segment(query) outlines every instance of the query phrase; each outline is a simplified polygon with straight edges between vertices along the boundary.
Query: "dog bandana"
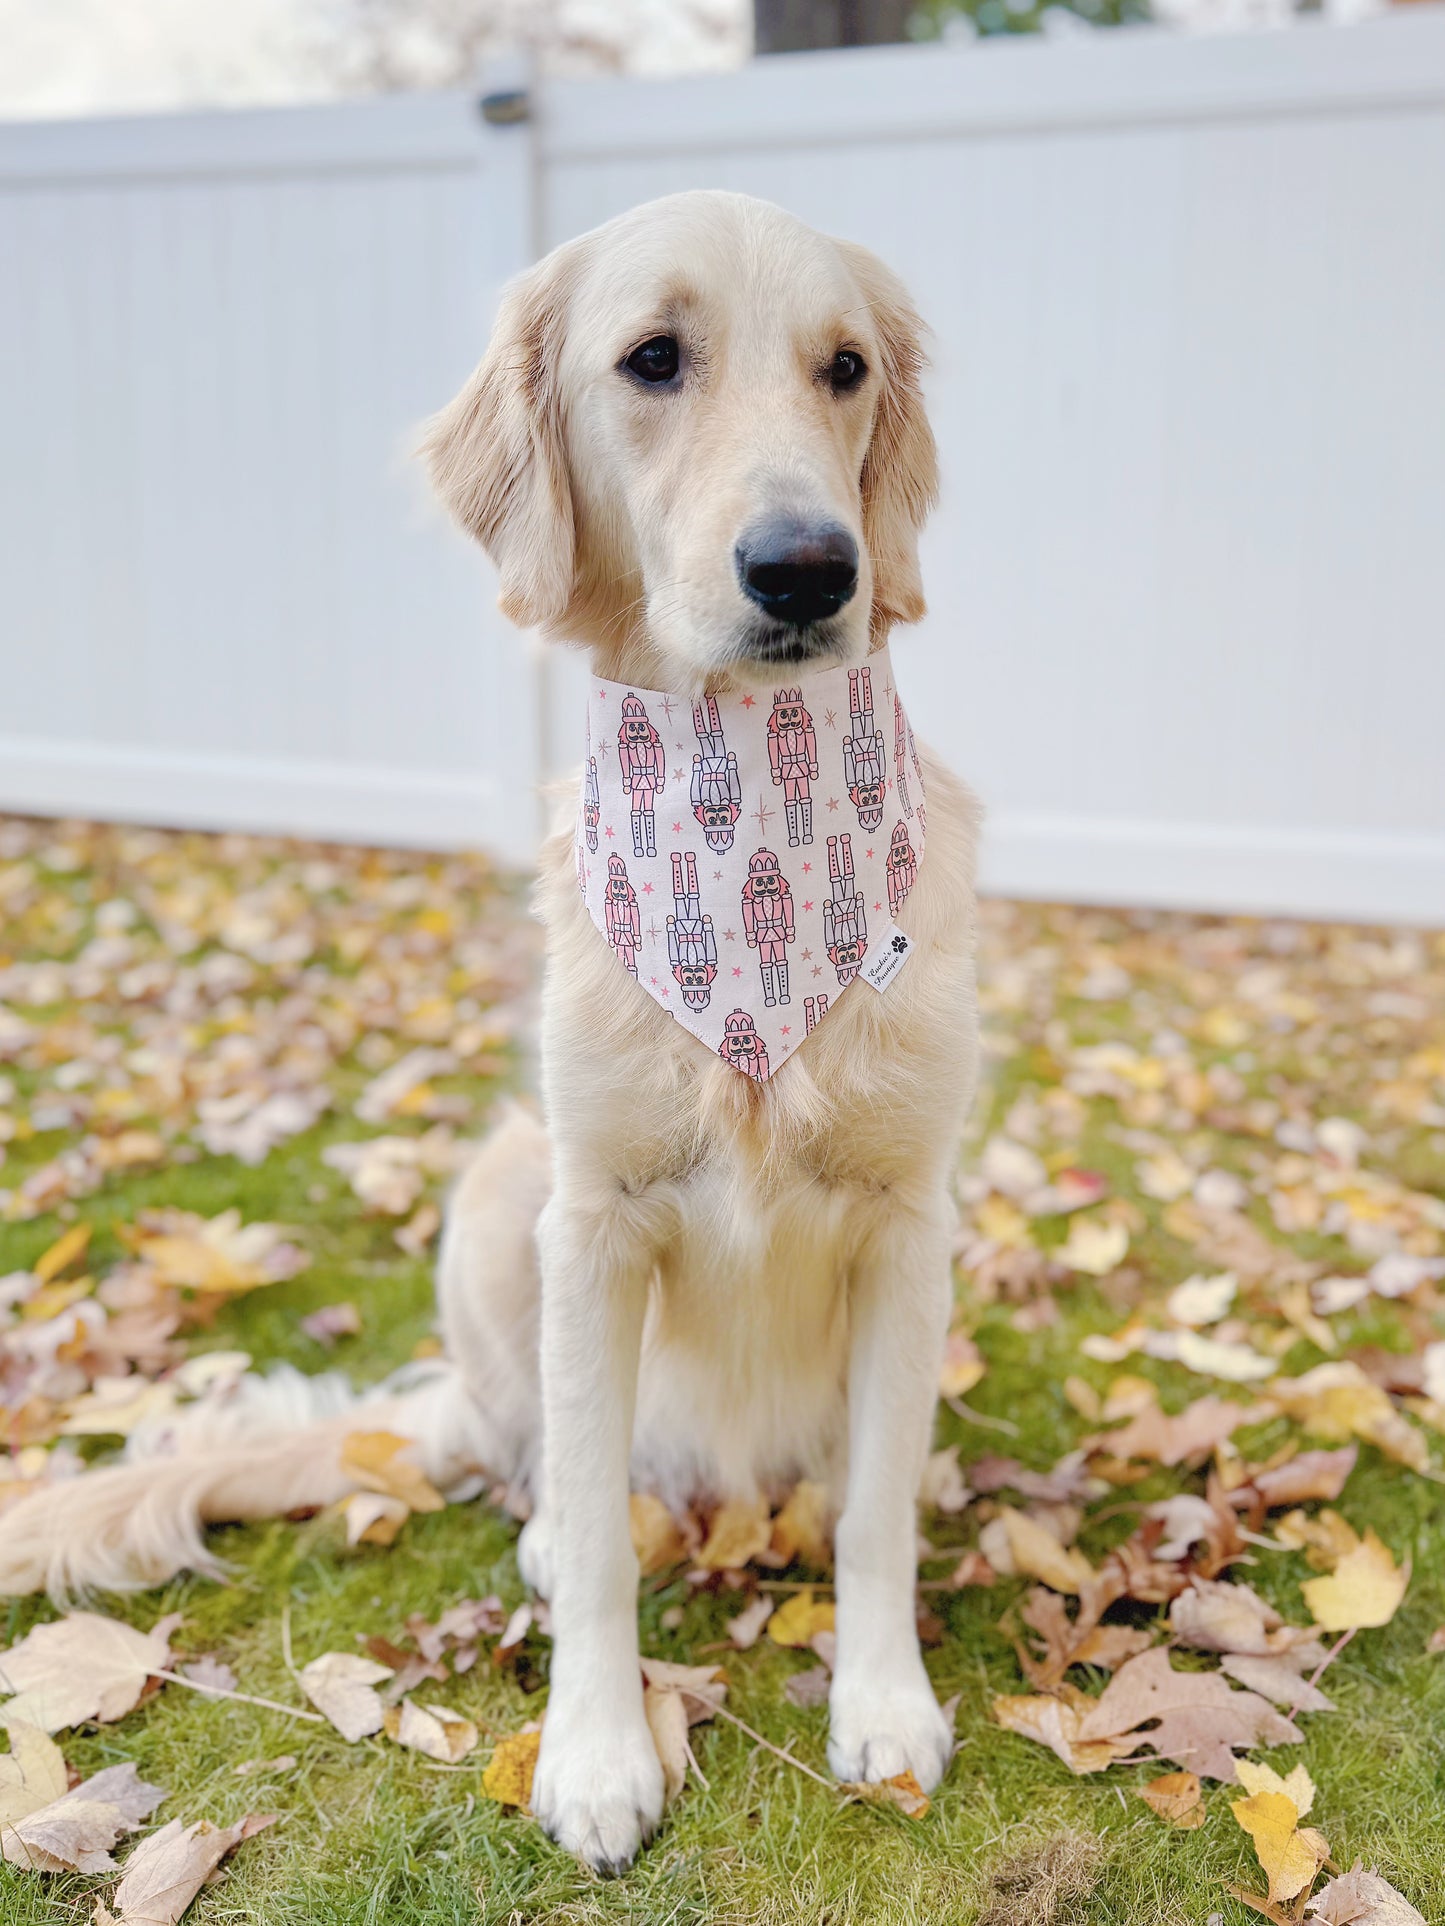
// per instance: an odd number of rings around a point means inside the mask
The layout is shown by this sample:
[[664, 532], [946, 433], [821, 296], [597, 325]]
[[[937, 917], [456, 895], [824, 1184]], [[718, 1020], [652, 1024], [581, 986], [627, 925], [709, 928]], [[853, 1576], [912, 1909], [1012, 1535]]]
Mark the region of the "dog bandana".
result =
[[824, 670], [763, 695], [737, 692], [697, 700], [595, 679], [588, 694], [586, 754], [576, 840], [579, 884], [591, 918], [629, 974], [698, 1039], [743, 1073], [762, 1082], [804, 1041], [847, 987], [860, 977], [881, 992], [906, 960], [910, 941], [893, 923], [916, 879], [925, 843], [924, 787], [913, 737], [885, 649], [861, 667]]

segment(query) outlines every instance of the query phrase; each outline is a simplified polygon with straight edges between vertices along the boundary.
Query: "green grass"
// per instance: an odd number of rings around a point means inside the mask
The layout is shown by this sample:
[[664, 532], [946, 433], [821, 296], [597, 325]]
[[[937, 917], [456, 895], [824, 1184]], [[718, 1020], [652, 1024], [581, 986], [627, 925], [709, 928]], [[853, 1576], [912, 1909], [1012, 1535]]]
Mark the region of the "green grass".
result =
[[[707, 1788], [690, 1783], [653, 1846], [625, 1878], [603, 1883], [552, 1847], [531, 1820], [479, 1796], [486, 1745], [461, 1770], [443, 1771], [379, 1738], [351, 1747], [332, 1731], [238, 1702], [209, 1702], [171, 1685], [115, 1725], [60, 1735], [67, 1759], [82, 1774], [127, 1759], [169, 1793], [159, 1816], [231, 1822], [249, 1811], [279, 1811], [283, 1822], [244, 1846], [188, 1918], [282, 1926], [445, 1926], [464, 1921], [776, 1922], [778, 1926], [978, 1926], [1185, 1926], [1218, 1911], [1232, 1926], [1253, 1916], [1224, 1894], [1224, 1881], [1262, 1887], [1249, 1842], [1228, 1814], [1229, 1788], [1207, 1786], [1208, 1823], [1197, 1833], [1171, 1832], [1132, 1793], [1160, 1767], [1133, 1766], [1078, 1780], [1039, 1746], [1000, 1731], [987, 1716], [994, 1695], [1024, 1689], [1002, 1618], [1024, 1585], [1008, 1579], [991, 1589], [928, 1593], [944, 1635], [926, 1657], [940, 1698], [958, 1695], [958, 1754], [924, 1821], [843, 1801], [720, 1721], [692, 1733]], [[1414, 1560], [1411, 1591], [1392, 1625], [1355, 1638], [1325, 1680], [1338, 1710], [1304, 1720], [1305, 1744], [1265, 1755], [1283, 1771], [1302, 1758], [1319, 1786], [1311, 1821], [1328, 1835], [1337, 1864], [1376, 1863], [1429, 1917], [1445, 1890], [1445, 1658], [1426, 1656], [1427, 1636], [1445, 1620], [1445, 1512], [1439, 1488], [1365, 1450], [1339, 1508]], [[513, 1524], [478, 1502], [410, 1520], [394, 1548], [347, 1547], [334, 1517], [219, 1531], [213, 1541], [235, 1570], [229, 1584], [182, 1579], [156, 1594], [102, 1603], [141, 1625], [172, 1609], [183, 1614], [178, 1650], [221, 1654], [249, 1693], [300, 1703], [282, 1655], [286, 1607], [297, 1664], [471, 1595], [521, 1601]], [[373, 1378], [410, 1356], [432, 1320], [428, 1268], [397, 1251], [390, 1222], [368, 1218], [319, 1151], [356, 1127], [332, 1120], [251, 1169], [213, 1157], [109, 1185], [77, 1208], [98, 1226], [95, 1259], [118, 1254], [109, 1225], [161, 1200], [210, 1213], [227, 1206], [295, 1226], [314, 1261], [303, 1275], [235, 1302], [192, 1348], [242, 1346], [257, 1358]], [[1080, 1338], [1123, 1321], [1101, 1288], [1063, 1291], [1057, 1323], [1026, 1335], [1003, 1304], [981, 1310], [977, 1334], [990, 1366], [969, 1404], [1020, 1426], [1019, 1444], [941, 1411], [937, 1442], [960, 1444], [963, 1460], [1003, 1448], [1047, 1468], [1087, 1431], [1060, 1389], [1070, 1371], [1102, 1387], [1112, 1373], [1079, 1359]], [[781, 1688], [812, 1659], [763, 1644], [727, 1658], [730, 1710], [815, 1769], [825, 1770], [825, 1711], [792, 1708]], [[643, 1651], [686, 1660], [717, 1639], [740, 1599], [670, 1579], [643, 1584]], [[533, 1634], [529, 1654], [533, 1693], [483, 1660], [453, 1685], [421, 1688], [498, 1735], [538, 1716], [544, 1704], [548, 1645]], [[88, 1921], [96, 1879], [48, 1878], [0, 1865], [0, 1919], [10, 1926]], [[1155, 1289], [1198, 1266], [1161, 1227], [1159, 1207], [1141, 1200], [1148, 1221], [1131, 1254]], [[1092, 1102], [1077, 1156], [1129, 1190], [1132, 1160], [1117, 1144], [1112, 1104]], [[362, 1306], [364, 1332], [328, 1353], [298, 1329], [304, 1312], [345, 1296]], [[1050, 1066], [1021, 1019], [1022, 1049], [998, 1073], [984, 1109], [994, 1119]], [[1248, 1578], [1298, 1621], [1303, 1559], [1263, 1553]], [[29, 1263], [57, 1232], [53, 1217], [0, 1228], [0, 1273]], [[0, 1645], [52, 1614], [43, 1601], [0, 1602]], [[1070, 1004], [1079, 1034], [1108, 1035], [1129, 1021], [1123, 1008]], [[1175, 1407], [1206, 1388], [1177, 1369], [1138, 1362]], [[1402, 1343], [1402, 1328], [1390, 1312], [1337, 1324], [1343, 1335]], [[1052, 1853], [1085, 1867], [1055, 1903], [1041, 1884]], [[1199, 1482], [1162, 1470], [1118, 1498], [1146, 1500]], [[974, 1544], [976, 1523], [925, 1519], [936, 1544]], [[1096, 1554], [1128, 1527], [1126, 1514], [1086, 1527], [1080, 1543]], [[1439, 1183], [1439, 1158], [1411, 1136], [1413, 1181]], [[236, 1765], [288, 1754], [295, 1768], [237, 1777]], [[1221, 1139], [1215, 1161], [1248, 1167], [1249, 1144]], [[1279, 1422], [1244, 1439], [1262, 1452], [1289, 1435]], [[1302, 1340], [1286, 1363], [1294, 1371], [1319, 1359]]]

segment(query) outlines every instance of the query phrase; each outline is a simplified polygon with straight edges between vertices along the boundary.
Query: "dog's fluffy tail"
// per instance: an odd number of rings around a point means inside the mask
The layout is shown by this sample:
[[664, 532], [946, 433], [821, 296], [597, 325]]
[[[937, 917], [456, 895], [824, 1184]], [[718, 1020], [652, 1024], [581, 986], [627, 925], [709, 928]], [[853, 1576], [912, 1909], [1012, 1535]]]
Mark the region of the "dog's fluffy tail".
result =
[[243, 1379], [226, 1401], [206, 1402], [132, 1438], [123, 1462], [44, 1487], [0, 1514], [0, 1596], [46, 1591], [59, 1602], [88, 1591], [137, 1589], [161, 1584], [185, 1568], [219, 1575], [225, 1566], [205, 1545], [205, 1525], [254, 1520], [325, 1506], [360, 1488], [341, 1463], [344, 1440], [355, 1430], [390, 1430], [412, 1441], [412, 1456], [437, 1489], [458, 1497], [482, 1475], [504, 1481], [517, 1475], [505, 1442], [494, 1435], [452, 1365], [439, 1361], [409, 1368], [371, 1391], [357, 1394], [336, 1374], [311, 1378], [289, 1368]]

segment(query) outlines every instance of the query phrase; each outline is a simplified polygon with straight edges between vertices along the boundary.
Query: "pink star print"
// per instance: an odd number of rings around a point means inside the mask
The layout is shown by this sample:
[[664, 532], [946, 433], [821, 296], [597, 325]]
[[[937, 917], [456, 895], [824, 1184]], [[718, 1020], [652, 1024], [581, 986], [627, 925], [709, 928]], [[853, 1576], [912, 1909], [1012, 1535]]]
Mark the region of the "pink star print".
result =
[[650, 882], [646, 882], [642, 885], [643, 893], [648, 894], [653, 892], [654, 885]]
[[872, 907], [877, 911], [881, 911], [881, 902], [875, 901]]
[[615, 832], [611, 825], [605, 825], [605, 834], [608, 838], [612, 838]]
[[786, 1036], [790, 1034], [791, 1026], [787, 1025], [782, 1025], [780, 1033], [781, 1035]]
[[735, 978], [741, 976], [742, 972], [741, 966], [733, 966], [732, 974]]
[[755, 705], [755, 699], [751, 694], [747, 694], [742, 699], [742, 706], [745, 708], [750, 708]]
[[682, 825], [680, 821], [675, 821], [672, 826], [674, 834], [680, 834], [682, 829]]
[[804, 901], [803, 908], [805, 912], [811, 912], [814, 906], [812, 900]]
[[805, 862], [801, 865], [803, 873], [807, 873], [811, 872], [812, 866], [811, 862]]

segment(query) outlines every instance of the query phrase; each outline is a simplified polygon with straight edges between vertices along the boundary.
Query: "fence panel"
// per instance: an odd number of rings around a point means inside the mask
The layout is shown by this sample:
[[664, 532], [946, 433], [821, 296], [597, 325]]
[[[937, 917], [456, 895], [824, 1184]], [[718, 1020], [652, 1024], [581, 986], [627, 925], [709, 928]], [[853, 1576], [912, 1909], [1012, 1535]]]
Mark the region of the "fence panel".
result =
[[458, 387], [485, 340], [498, 283], [528, 258], [531, 211], [526, 147], [483, 125], [474, 101], [452, 97], [291, 111], [0, 130], [0, 366], [5, 369], [0, 514], [11, 556], [3, 588], [5, 692], [0, 721], [0, 803], [414, 842], [488, 841], [524, 857], [533, 827], [523, 796], [535, 774], [535, 671], [494, 611], [486, 565], [440, 526], [408, 454], [419, 421]]

